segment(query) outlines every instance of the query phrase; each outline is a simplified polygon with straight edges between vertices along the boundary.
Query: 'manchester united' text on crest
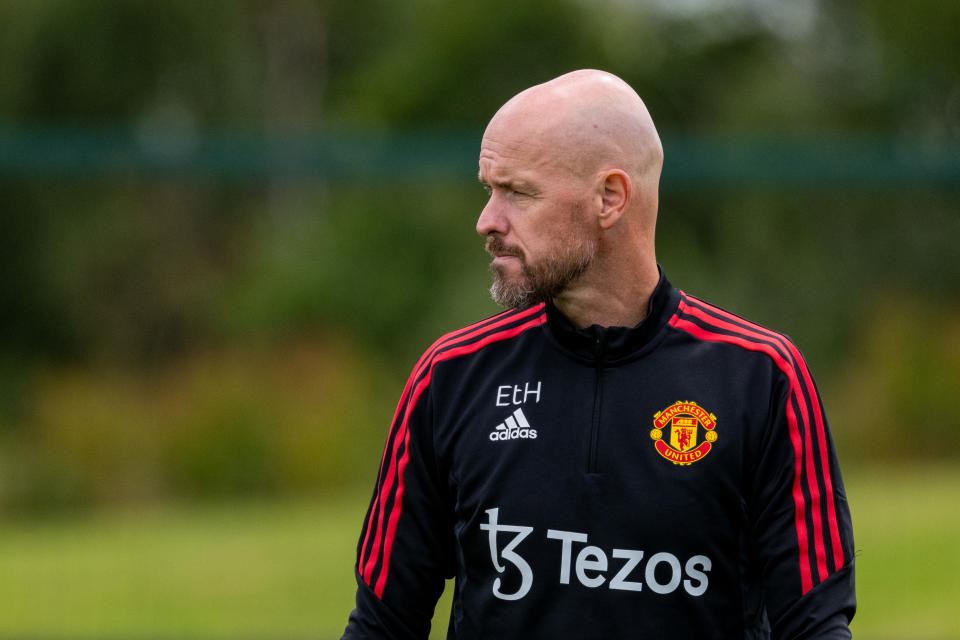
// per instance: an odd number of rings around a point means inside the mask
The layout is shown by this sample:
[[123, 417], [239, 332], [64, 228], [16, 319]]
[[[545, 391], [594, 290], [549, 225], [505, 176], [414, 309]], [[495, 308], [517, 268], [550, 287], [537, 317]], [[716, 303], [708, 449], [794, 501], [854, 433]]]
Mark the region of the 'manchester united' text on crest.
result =
[[[716, 425], [716, 416], [701, 408], [696, 402], [686, 401], [678, 401], [654, 415], [654, 428], [650, 433], [657, 451], [661, 456], [677, 465], [689, 465], [703, 458], [712, 449], [712, 444], [717, 440]], [[668, 433], [668, 439], [664, 439], [665, 433]], [[699, 441], [702, 432], [703, 441]]]

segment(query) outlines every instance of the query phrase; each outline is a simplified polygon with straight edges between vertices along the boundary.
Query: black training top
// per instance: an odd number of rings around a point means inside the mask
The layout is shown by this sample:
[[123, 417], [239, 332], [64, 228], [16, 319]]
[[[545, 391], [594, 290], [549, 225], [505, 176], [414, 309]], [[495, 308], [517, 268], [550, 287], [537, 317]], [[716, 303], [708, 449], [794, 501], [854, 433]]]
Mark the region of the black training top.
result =
[[568, 638], [847, 638], [855, 606], [853, 542], [850, 517], [833, 443], [814, 381], [800, 353], [788, 338], [678, 291], [662, 275], [644, 321], [635, 328], [575, 328], [550, 304], [506, 312], [442, 337], [419, 360], [404, 389], [389, 433], [375, 489], [358, 544], [356, 605], [343, 638], [427, 638], [433, 609], [447, 578], [456, 577], [449, 639]]

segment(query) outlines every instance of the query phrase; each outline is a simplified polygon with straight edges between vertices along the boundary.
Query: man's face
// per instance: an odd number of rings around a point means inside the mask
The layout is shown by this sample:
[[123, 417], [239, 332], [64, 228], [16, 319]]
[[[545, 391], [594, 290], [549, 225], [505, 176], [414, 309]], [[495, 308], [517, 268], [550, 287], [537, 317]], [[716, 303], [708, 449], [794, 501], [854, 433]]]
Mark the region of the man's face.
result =
[[598, 233], [590, 224], [586, 211], [589, 198], [583, 182], [548, 156], [536, 142], [499, 135], [497, 128], [490, 127], [481, 144], [479, 179], [489, 191], [490, 197], [477, 222], [477, 232], [487, 238], [486, 249], [493, 257], [491, 295], [496, 302], [507, 307], [524, 308], [559, 295], [588, 270], [596, 255], [598, 246]]

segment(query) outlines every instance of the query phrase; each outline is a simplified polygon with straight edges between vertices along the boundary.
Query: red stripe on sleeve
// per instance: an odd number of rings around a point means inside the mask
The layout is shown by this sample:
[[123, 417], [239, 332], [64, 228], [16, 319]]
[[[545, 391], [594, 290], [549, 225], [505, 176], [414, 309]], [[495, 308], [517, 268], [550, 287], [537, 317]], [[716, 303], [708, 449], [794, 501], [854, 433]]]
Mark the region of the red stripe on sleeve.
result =
[[[508, 310], [494, 316], [442, 336], [434, 342], [416, 363], [401, 394], [391, 424], [395, 426], [387, 436], [378, 474], [378, 485], [383, 479], [384, 465], [388, 459], [392, 460], [396, 454], [396, 442], [393, 456], [388, 456], [390, 449], [391, 435], [396, 429], [397, 421], [413, 387], [417, 379], [422, 373], [426, 364], [435, 353], [442, 348], [459, 340], [469, 339], [475, 336], [530, 315], [542, 309], [542, 304], [519, 313], [513, 310]], [[375, 549], [370, 558], [369, 569], [365, 568], [367, 547], [375, 519], [378, 532], [382, 525], [383, 519], [381, 495], [382, 491], [378, 488], [364, 530], [364, 536], [357, 565], [369, 585], [379, 545], [375, 540]]]
[[[827, 578], [826, 551], [824, 546], [820, 502], [820, 493], [811, 446], [808, 444], [803, 450], [803, 459], [807, 474], [807, 486], [810, 493], [810, 510], [813, 517], [813, 539], [817, 562], [818, 576], [821, 582]], [[787, 374], [791, 381], [791, 391], [800, 409], [803, 429], [803, 442], [811, 443], [810, 432], [810, 420], [807, 410], [807, 405], [800, 393], [800, 384], [796, 374], [796, 364], [791, 357], [791, 363], [782, 357], [781, 351], [775, 349], [777, 365]], [[707, 314], [699, 308], [687, 305], [681, 300], [680, 307], [682, 312], [696, 317], [718, 328], [734, 332], [748, 338], [761, 340], [775, 338], [776, 343], [784, 346], [782, 338], [760, 333], [716, 318]]]
[[[543, 324], [546, 320], [542, 305], [538, 305], [519, 314], [509, 315], [498, 322], [457, 337], [457, 341], [471, 339], [493, 329], [540, 312], [538, 316], [520, 325], [490, 334], [472, 343], [438, 352], [439, 346], [431, 357], [422, 360], [422, 365], [408, 381], [408, 387], [425, 370], [427, 374], [414, 385], [399, 426], [386, 476], [378, 495], [389, 495], [394, 489], [393, 485], [395, 476], [397, 481], [393, 505], [388, 518], [385, 536], [383, 526], [385, 500], [379, 500], [376, 533], [370, 555], [362, 569], [363, 578], [369, 585], [383, 545], [383, 558], [381, 571], [374, 590], [377, 597], [382, 597], [388, 571], [394, 536], [402, 508], [404, 485], [403, 475], [409, 459], [409, 418], [422, 393], [429, 384], [435, 364], [441, 361], [475, 352], [492, 343], [514, 337], [530, 328]], [[404, 445], [403, 455], [398, 459], [401, 441]], [[443, 346], [454, 344], [456, 340], [448, 340]], [[367, 538], [371, 528], [368, 523]], [[371, 509], [371, 522], [374, 517]]]
[[[813, 586], [810, 570], [808, 538], [805, 517], [805, 501], [801, 487], [801, 464], [803, 447], [796, 416], [789, 401], [786, 410], [791, 440], [795, 454], [794, 478], [792, 492], [795, 508], [795, 525], [799, 550], [799, 565], [802, 593], [807, 593]], [[797, 382], [791, 368], [780, 355], [772, 346], [748, 341], [742, 338], [707, 331], [688, 320], [682, 319], [675, 315], [669, 322], [671, 326], [685, 331], [698, 338], [703, 340], [733, 344], [749, 350], [763, 352], [770, 356], [778, 366], [787, 375], [792, 389]]]
[[[825, 421], [813, 380], [805, 361], [796, 346], [784, 336], [760, 326], [746, 321], [724, 310], [683, 293], [685, 299], [689, 299], [716, 314], [730, 319], [748, 324], [758, 333], [774, 339], [786, 347], [802, 377], [805, 386], [810, 407], [813, 414], [816, 427], [819, 461], [824, 480], [824, 492], [826, 497], [828, 524], [832, 550], [834, 570], [838, 570], [844, 565], [844, 557], [840, 541], [839, 528], [835, 507], [833, 485], [827, 448]], [[681, 308], [688, 312], [692, 307], [681, 301]], [[816, 476], [812, 476], [815, 483]]]

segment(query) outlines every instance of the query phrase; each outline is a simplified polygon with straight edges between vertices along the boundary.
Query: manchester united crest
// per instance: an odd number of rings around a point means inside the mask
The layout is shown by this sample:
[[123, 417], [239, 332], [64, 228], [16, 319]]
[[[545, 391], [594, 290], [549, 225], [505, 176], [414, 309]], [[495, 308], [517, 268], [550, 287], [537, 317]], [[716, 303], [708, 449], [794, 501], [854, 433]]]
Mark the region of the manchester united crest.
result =
[[700, 407], [696, 402], [686, 401], [678, 401], [654, 415], [654, 428], [650, 433], [657, 451], [662, 456], [676, 465], [689, 465], [700, 460], [710, 452], [713, 444], [717, 439], [716, 426], [717, 421], [716, 416]]

